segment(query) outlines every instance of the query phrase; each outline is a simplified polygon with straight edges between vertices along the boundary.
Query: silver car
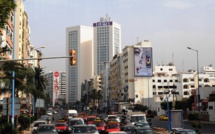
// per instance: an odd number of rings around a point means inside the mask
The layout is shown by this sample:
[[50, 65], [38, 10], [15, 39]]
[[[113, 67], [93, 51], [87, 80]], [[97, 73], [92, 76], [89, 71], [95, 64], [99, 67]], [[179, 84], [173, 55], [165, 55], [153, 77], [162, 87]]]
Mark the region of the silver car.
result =
[[71, 130], [71, 133], [74, 134], [99, 134], [98, 130], [96, 126], [92, 124], [88, 125], [87, 124], [83, 124], [81, 125], [74, 125]]
[[37, 133], [38, 134], [58, 134], [57, 130], [56, 129], [54, 124], [41, 124], [38, 126]]

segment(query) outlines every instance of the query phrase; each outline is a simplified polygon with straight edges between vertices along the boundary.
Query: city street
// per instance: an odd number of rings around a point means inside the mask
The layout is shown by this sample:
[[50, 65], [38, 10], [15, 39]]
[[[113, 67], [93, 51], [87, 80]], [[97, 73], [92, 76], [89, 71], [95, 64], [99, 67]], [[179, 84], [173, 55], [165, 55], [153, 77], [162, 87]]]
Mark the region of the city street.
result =
[[[202, 134], [214, 134], [215, 130], [215, 124], [202, 124], [202, 128], [201, 130]], [[168, 127], [168, 121], [161, 121], [157, 118], [153, 118], [155, 119], [152, 119], [152, 125], [158, 127], [162, 127], [167, 129]], [[192, 124], [192, 122], [184, 121], [184, 128], [187, 129], [193, 129]]]

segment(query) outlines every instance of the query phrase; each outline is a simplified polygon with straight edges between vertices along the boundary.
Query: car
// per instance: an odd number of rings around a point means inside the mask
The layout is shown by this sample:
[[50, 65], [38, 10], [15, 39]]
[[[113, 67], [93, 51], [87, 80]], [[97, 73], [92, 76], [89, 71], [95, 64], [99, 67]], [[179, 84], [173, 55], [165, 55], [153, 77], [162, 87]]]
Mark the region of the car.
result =
[[71, 128], [73, 125], [79, 125], [84, 124], [84, 120], [81, 118], [73, 118], [68, 120], [68, 124]]
[[135, 122], [134, 125], [136, 127], [149, 128], [150, 128], [150, 126], [148, 122]]
[[37, 129], [40, 124], [47, 124], [47, 122], [43, 120], [38, 120], [33, 122], [32, 130], [32, 134], [37, 132]]
[[107, 134], [127, 134], [127, 132], [123, 131], [119, 131], [115, 132], [110, 132]]
[[95, 119], [98, 117], [95, 116], [88, 116], [87, 119], [87, 124], [93, 124]]
[[53, 114], [57, 114], [58, 112], [54, 110], [52, 112]]
[[52, 111], [47, 111], [47, 115], [52, 116], [52, 114], [53, 116]]
[[117, 122], [120, 122], [120, 118], [116, 115], [106, 115], [108, 116], [104, 119], [106, 123], [108, 120], [117, 120]]
[[105, 127], [105, 131], [106, 133], [113, 132], [119, 132], [120, 130], [120, 125], [118, 121], [116, 120], [111, 120], [109, 121], [108, 121]]
[[190, 129], [181, 129], [183, 128], [180, 129], [172, 130], [171, 134], [196, 134], [196, 132], [194, 130]]
[[38, 134], [58, 134], [58, 133], [54, 124], [41, 124], [38, 126], [37, 133]]
[[105, 127], [106, 125], [104, 121], [100, 119], [96, 118], [98, 119], [94, 120], [94, 124], [95, 124], [99, 132], [104, 132], [105, 131]]
[[168, 116], [165, 114], [161, 115], [159, 117], [160, 120], [168, 120]]
[[153, 130], [150, 128], [139, 127], [135, 127], [132, 131], [131, 134], [155, 134]]
[[67, 124], [62, 122], [61, 124], [61, 122], [57, 122], [55, 125], [57, 132], [66, 132], [68, 128], [68, 125]]
[[146, 115], [144, 114], [133, 114], [135, 115], [131, 115], [130, 120], [133, 125], [135, 122], [147, 122], [146, 117]]
[[89, 124], [83, 124], [81, 125], [74, 125], [71, 130], [71, 133], [74, 134], [86, 133], [91, 134], [99, 134], [99, 133], [95, 125], [91, 124], [87, 125]]
[[132, 130], [136, 127], [133, 125], [126, 125], [122, 127], [121, 127], [120, 131], [123, 131], [127, 133], [127, 134], [131, 134]]

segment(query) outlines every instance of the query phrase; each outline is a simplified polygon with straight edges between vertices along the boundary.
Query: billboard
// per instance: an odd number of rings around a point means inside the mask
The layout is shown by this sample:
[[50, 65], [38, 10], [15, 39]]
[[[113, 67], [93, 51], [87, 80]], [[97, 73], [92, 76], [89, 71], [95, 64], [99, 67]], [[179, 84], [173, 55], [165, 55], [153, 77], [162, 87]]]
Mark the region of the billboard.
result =
[[57, 71], [56, 70], [53, 74], [53, 104], [54, 106], [55, 102], [59, 102], [56, 100], [58, 100], [59, 92], [59, 77], [60, 73]]
[[153, 75], [153, 71], [152, 58], [152, 48], [150, 47], [135, 47], [134, 50], [134, 75], [137, 77], [149, 77]]

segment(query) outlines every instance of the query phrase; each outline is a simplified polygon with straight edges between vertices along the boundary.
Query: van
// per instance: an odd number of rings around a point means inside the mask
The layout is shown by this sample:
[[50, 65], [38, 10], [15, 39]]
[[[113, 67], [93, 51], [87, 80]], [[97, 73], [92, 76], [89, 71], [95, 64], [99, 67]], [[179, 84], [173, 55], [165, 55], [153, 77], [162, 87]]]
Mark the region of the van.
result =
[[132, 124], [133, 126], [135, 123], [136, 122], [147, 122], [146, 117], [146, 115], [144, 114], [133, 114], [135, 115], [131, 115], [130, 121]]
[[78, 116], [78, 114], [77, 110], [68, 110], [68, 119], [72, 119], [74, 116]]

